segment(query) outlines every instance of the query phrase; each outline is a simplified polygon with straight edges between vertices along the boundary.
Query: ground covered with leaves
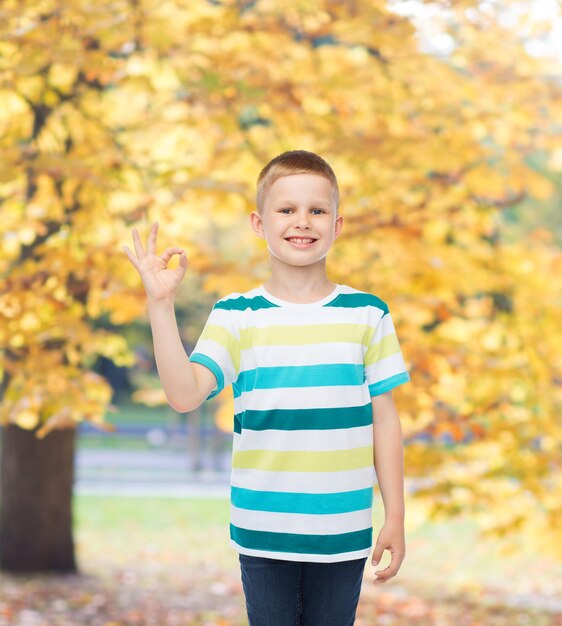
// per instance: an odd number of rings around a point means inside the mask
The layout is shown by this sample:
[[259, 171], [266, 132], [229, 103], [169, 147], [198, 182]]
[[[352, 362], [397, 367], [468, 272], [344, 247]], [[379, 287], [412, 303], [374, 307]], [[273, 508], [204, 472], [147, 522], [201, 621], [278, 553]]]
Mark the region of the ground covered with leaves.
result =
[[[75, 504], [76, 549], [80, 570], [78, 574], [60, 576], [0, 574], [0, 626], [248, 626], [237, 553], [228, 546], [228, 501], [212, 499], [188, 500], [78, 497]], [[490, 547], [469, 546], [463, 526], [448, 525], [406, 537], [408, 554], [397, 577], [382, 585], [372, 584], [374, 570], [388, 565], [388, 555], [376, 569], [367, 562], [356, 622], [356, 626], [449, 626], [562, 626], [562, 607], [557, 604], [562, 596], [562, 580], [559, 567], [543, 559], [524, 562], [510, 574], [505, 570], [517, 562], [494, 563]], [[482, 567], [479, 552], [488, 554], [488, 575], [477, 577], [474, 570]], [[432, 533], [441, 533], [440, 543]]]

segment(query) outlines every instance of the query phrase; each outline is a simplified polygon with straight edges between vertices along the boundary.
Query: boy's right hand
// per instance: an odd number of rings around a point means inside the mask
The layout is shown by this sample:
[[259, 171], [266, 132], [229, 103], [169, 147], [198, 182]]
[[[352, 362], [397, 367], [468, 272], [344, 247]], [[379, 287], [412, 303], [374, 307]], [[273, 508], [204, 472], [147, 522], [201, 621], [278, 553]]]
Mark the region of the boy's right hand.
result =
[[[156, 253], [156, 242], [158, 226], [158, 222], [153, 222], [147, 241], [147, 252], [143, 247], [137, 229], [132, 230], [133, 239], [136, 252], [136, 257], [126, 245], [123, 249], [139, 273], [144, 285], [148, 300], [154, 302], [168, 300], [172, 300], [185, 274], [188, 264], [184, 248], [176, 247], [167, 248], [160, 257]], [[167, 269], [167, 264], [176, 253], [180, 255], [179, 266], [175, 269]]]

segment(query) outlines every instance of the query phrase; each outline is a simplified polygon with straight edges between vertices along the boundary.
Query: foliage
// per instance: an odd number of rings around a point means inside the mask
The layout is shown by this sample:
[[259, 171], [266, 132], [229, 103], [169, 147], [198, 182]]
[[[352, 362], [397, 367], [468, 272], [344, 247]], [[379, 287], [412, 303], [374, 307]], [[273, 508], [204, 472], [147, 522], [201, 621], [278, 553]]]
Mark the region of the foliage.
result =
[[[4, 351], [2, 420], [30, 428], [42, 424], [40, 434], [87, 419], [103, 426], [111, 389], [93, 369], [99, 354], [130, 367], [135, 361], [123, 336], [103, 324], [124, 325], [145, 314], [144, 293], [120, 246], [130, 240], [130, 229], [161, 221], [161, 246], [184, 245], [192, 272], [204, 275], [203, 289], [218, 294], [250, 288], [267, 275], [267, 251], [250, 233], [245, 217], [251, 208], [258, 169], [275, 154], [295, 146], [320, 152], [332, 164], [340, 180], [344, 232], [328, 259], [331, 278], [374, 292], [390, 304], [414, 382], [399, 397], [410, 474], [431, 478], [418, 496], [426, 499], [429, 516], [470, 512], [495, 534], [523, 528], [536, 537], [538, 550], [561, 550], [560, 449], [561, 369], [561, 256], [548, 231], [537, 228], [522, 241], [508, 244], [502, 240], [501, 212], [525, 200], [547, 200], [556, 186], [528, 163], [533, 154], [544, 154], [551, 172], [560, 172], [561, 92], [555, 62], [529, 57], [521, 42], [525, 15], [514, 22], [500, 21], [495, 5], [468, 0], [451, 3], [445, 29], [457, 44], [446, 58], [420, 52], [412, 22], [387, 10], [384, 1], [335, 2], [323, 0], [244, 2], [68, 1], [7, 0], [3, 5], [0, 48], [0, 118], [4, 164], [0, 176], [3, 221], [0, 225], [0, 344]], [[163, 394], [143, 390], [146, 402], [161, 402]]]

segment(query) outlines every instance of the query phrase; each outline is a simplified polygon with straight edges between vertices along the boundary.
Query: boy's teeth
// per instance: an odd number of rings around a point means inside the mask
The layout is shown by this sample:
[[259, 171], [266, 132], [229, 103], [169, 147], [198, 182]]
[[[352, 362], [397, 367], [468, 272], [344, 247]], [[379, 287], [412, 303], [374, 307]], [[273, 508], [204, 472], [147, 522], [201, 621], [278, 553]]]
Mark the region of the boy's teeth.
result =
[[313, 239], [309, 239], [293, 238], [289, 238], [290, 241], [293, 241], [297, 243], [308, 243], [313, 241]]

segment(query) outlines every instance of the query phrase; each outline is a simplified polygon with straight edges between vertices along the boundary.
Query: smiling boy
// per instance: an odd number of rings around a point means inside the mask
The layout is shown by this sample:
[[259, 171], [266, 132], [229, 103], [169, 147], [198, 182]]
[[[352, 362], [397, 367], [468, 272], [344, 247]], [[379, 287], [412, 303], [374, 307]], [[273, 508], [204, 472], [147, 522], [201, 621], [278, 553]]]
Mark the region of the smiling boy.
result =
[[[146, 287], [158, 369], [169, 403], [180, 411], [191, 411], [232, 384], [234, 398], [230, 544], [238, 553], [250, 625], [283, 626], [296, 623], [342, 626], [354, 623], [365, 563], [372, 549], [372, 504], [374, 480], [378, 481], [386, 515], [373, 552], [372, 563], [377, 565], [385, 548], [392, 554], [389, 567], [375, 572], [377, 584], [395, 576], [405, 556], [402, 432], [391, 389], [410, 380], [387, 304], [376, 295], [330, 281], [326, 274], [326, 256], [342, 230], [343, 217], [338, 215], [339, 191], [334, 171], [324, 159], [312, 152], [297, 149], [275, 157], [259, 172], [256, 208], [250, 215], [251, 229], [268, 244], [272, 275], [264, 284], [243, 293], [230, 293], [217, 301], [191, 354], [187, 360], [178, 335], [171, 301], [188, 265], [183, 250], [170, 247], [160, 258], [155, 255], [156, 228], [151, 231], [148, 256], [134, 235], [139, 259], [128, 256], [140, 272]], [[181, 250], [180, 264], [176, 270], [165, 269], [168, 260]]]
[[[338, 189], [329, 178], [315, 173], [300, 173], [288, 175], [284, 169], [268, 176], [277, 163], [273, 160], [269, 170], [264, 170], [258, 180], [259, 189], [257, 203], [258, 210], [251, 213], [251, 224], [257, 235], [265, 239], [269, 250], [272, 276], [264, 285], [271, 294], [296, 302], [316, 301], [329, 293], [336, 287], [326, 276], [326, 256], [341, 231], [343, 222], [342, 216], [337, 216]], [[312, 239], [312, 243], [297, 243], [303, 239]]]

